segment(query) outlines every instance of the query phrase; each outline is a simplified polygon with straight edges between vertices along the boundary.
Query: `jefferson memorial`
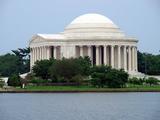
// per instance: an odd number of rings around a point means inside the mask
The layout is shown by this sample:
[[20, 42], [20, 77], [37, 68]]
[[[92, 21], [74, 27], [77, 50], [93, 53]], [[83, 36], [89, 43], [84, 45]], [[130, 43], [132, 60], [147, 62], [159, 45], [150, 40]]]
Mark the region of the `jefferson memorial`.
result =
[[82, 56], [82, 57], [87, 56], [89, 56], [92, 63], [92, 65], [103, 65], [101, 64], [112, 66], [112, 68], [121, 69], [121, 68], [131, 74], [133, 73], [137, 73], [137, 44], [138, 40], [133, 37], [130, 37], [126, 36], [124, 32], [115, 24], [108, 18], [102, 15], [98, 14], [84, 14], [74, 19], [64, 30], [64, 31], [57, 34], [37, 34], [32, 37], [30, 41], [29, 45], [31, 52], [31, 70], [34, 63], [38, 60], [40, 60], [54, 58], [56, 59], [69, 58], [73, 57], [74, 58]]

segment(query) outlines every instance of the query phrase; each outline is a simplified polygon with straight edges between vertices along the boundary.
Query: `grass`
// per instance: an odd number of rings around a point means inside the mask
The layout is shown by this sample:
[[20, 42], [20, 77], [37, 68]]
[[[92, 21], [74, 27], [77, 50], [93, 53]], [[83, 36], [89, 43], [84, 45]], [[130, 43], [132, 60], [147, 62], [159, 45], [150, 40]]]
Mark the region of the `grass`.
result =
[[9, 89], [0, 89], [0, 93], [7, 92], [16, 93], [20, 92], [24, 93], [31, 92], [31, 93], [38, 92], [160, 92], [160, 85], [151, 86], [145, 85], [133, 85], [129, 84], [128, 87], [124, 88], [99, 88], [88, 86], [25, 86], [27, 87], [23, 89], [19, 87], [14, 88], [12, 87]]
[[26, 88], [25, 89], [17, 88], [15, 90], [19, 91], [23, 91], [26, 92], [24, 91], [43, 92], [141, 92], [139, 91], [144, 92], [160, 92], [160, 85], [152, 86], [145, 86], [141, 85], [137, 85], [135, 86], [129, 86], [125, 88], [99, 88], [87, 86], [26, 86]]

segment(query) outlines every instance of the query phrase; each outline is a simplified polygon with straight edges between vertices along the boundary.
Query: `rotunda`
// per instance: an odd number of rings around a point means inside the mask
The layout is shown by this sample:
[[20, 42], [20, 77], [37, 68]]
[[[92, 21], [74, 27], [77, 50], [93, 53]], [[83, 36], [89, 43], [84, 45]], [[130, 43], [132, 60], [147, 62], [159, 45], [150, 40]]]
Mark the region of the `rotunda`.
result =
[[82, 56], [82, 57], [89, 56], [92, 63], [92, 65], [102, 65], [102, 64], [111, 66], [113, 68], [119, 69], [123, 69], [129, 73], [133, 73], [137, 72], [137, 44], [138, 40], [134, 39], [136, 38], [126, 36], [124, 32], [108, 18], [102, 15], [93, 13], [91, 14], [85, 14], [78, 17], [73, 20], [64, 30], [65, 31], [58, 34], [37, 34], [33, 36], [29, 44], [29, 46], [31, 50], [31, 68], [37, 60], [49, 59], [53, 57], [56, 59], [60, 59], [64, 57], [69, 58], [73, 57], [74, 58]]

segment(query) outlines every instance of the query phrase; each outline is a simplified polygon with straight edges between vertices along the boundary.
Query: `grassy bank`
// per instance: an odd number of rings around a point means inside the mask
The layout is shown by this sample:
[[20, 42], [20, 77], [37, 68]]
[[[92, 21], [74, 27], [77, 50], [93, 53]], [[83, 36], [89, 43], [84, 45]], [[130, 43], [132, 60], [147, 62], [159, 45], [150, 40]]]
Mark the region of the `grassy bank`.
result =
[[20, 92], [27, 92], [25, 93], [30, 92], [32, 93], [37, 92], [160, 92], [160, 86], [130, 86], [126, 88], [98, 88], [86, 86], [28, 86], [24, 89], [20, 88], [14, 88], [6, 90], [1, 90], [0, 92], [14, 92], [12, 93], [17, 92], [17, 93]]

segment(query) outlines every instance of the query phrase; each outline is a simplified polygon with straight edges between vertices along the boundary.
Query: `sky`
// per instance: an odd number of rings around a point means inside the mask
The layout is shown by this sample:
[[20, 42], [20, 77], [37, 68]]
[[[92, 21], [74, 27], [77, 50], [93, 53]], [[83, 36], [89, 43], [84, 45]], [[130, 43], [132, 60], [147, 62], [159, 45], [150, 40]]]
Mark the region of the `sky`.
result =
[[160, 54], [160, 0], [0, 0], [0, 55], [8, 53], [15, 49], [28, 47], [30, 39], [33, 35], [38, 33], [53, 34], [57, 33], [62, 32], [67, 25], [74, 19], [80, 15], [88, 13], [96, 13], [104, 15], [113, 21], [116, 25], [120, 27], [122, 31], [124, 31], [127, 36], [135, 37], [139, 40], [138, 45], [138, 50], [142, 52], [146, 52], [154, 54]]

